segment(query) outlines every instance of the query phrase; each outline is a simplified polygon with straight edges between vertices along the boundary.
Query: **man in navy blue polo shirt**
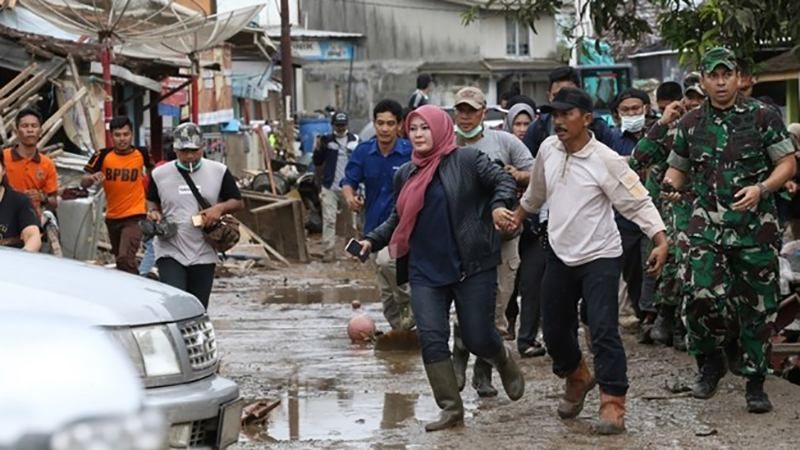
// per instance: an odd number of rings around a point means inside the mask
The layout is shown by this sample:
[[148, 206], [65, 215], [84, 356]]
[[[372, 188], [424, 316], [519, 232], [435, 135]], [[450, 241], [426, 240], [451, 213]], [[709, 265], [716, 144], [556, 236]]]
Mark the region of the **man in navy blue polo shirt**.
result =
[[[394, 206], [393, 181], [396, 170], [411, 159], [412, 148], [408, 140], [397, 137], [402, 125], [402, 107], [398, 102], [391, 100], [382, 100], [373, 109], [373, 118], [376, 137], [358, 145], [350, 157], [341, 183], [343, 197], [349, 208], [355, 212], [365, 208], [364, 235], [368, 233], [383, 223], [390, 215]], [[392, 329], [411, 329], [414, 325], [410, 310], [408, 285], [397, 286], [395, 261], [389, 256], [388, 249], [385, 248], [375, 256], [384, 314]], [[356, 194], [362, 182], [365, 186], [365, 199]]]

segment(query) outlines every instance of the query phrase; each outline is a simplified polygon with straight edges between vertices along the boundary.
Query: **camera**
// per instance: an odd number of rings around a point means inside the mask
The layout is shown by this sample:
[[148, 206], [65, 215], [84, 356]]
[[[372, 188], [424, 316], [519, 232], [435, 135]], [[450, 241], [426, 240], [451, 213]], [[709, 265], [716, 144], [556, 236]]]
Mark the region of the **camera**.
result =
[[152, 239], [155, 235], [165, 239], [169, 239], [173, 237], [177, 234], [177, 228], [176, 224], [168, 222], [164, 220], [160, 222], [155, 222], [151, 220], [143, 220], [138, 223], [142, 231], [144, 240]]

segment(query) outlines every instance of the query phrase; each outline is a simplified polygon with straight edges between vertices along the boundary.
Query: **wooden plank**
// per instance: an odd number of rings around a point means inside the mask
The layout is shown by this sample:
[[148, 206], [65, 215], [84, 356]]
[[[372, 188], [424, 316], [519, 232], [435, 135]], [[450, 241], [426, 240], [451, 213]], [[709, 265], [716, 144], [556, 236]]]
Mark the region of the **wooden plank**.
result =
[[[79, 105], [80, 110], [86, 124], [91, 143], [94, 149], [98, 149], [102, 147], [98, 142], [97, 136], [95, 136], [93, 122], [90, 114], [91, 109], [88, 101], [88, 97], [83, 97], [80, 102]], [[78, 69], [74, 59], [70, 53], [67, 58], [67, 62], [72, 79], [77, 89], [85, 86], [81, 81]]]
[[250, 208], [250, 212], [254, 214], [262, 213], [262, 212], [280, 208], [293, 205], [297, 201], [293, 199], [288, 199], [284, 200], [251, 209]]
[[309, 256], [306, 244], [305, 225], [303, 218], [303, 206], [301, 201], [295, 199], [292, 205], [295, 240], [297, 244], [298, 261], [305, 263], [309, 262]]
[[35, 91], [45, 84], [47, 74], [44, 72], [37, 73], [31, 78], [26, 81], [15, 91], [4, 96], [0, 101], [0, 111], [11, 105], [21, 98], [27, 99], [27, 93], [30, 91]]
[[80, 101], [82, 97], [86, 95], [88, 91], [86, 87], [82, 87], [73, 97], [65, 102], [52, 116], [48, 118], [42, 126], [42, 130], [47, 130], [51, 127], [67, 113], [73, 106]]
[[277, 195], [276, 187], [272, 168], [271, 161], [272, 156], [269, 150], [271, 149], [262, 127], [258, 127], [255, 131], [258, 136], [261, 143], [260, 148], [263, 147], [262, 157], [264, 158], [271, 189], [273, 195]]
[[38, 65], [34, 63], [29, 65], [10, 81], [3, 86], [0, 90], [0, 98], [6, 97], [8, 95], [16, 88], [21, 84], [38, 69]]
[[278, 252], [258, 235], [257, 233], [245, 225], [241, 224], [251, 237], [264, 247], [267, 252], [274, 257], [279, 261], [289, 267], [291, 264], [283, 255]]
[[37, 73], [23, 84], [20, 88], [11, 93], [0, 101], [0, 110], [9, 107], [13, 107], [19, 103], [25, 101], [31, 96], [36, 95], [39, 90], [47, 83], [50, 78], [58, 76], [64, 67], [64, 62], [62, 64], [55, 66], [49, 70], [42, 71]]
[[59, 119], [55, 121], [45, 133], [38, 142], [37, 147], [40, 148], [49, 142], [58, 131], [60, 130], [64, 123], [63, 118], [59, 118]]
[[242, 189], [241, 192], [243, 197], [247, 197], [261, 201], [270, 202], [285, 200], [287, 197], [283, 195], [277, 195], [250, 190]]

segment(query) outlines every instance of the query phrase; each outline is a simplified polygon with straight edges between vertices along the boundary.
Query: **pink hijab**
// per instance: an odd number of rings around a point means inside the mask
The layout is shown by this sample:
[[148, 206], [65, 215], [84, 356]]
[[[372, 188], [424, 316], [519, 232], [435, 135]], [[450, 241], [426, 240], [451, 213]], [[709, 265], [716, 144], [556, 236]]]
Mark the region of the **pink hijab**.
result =
[[408, 136], [411, 120], [416, 117], [422, 118], [429, 126], [432, 134], [433, 146], [429, 152], [421, 153], [415, 150], [412, 154], [412, 162], [417, 168], [417, 172], [407, 180], [398, 197], [396, 207], [399, 217], [399, 222], [392, 236], [389, 247], [390, 254], [395, 258], [400, 258], [408, 254], [410, 237], [416, 223], [417, 217], [424, 205], [424, 199], [426, 191], [437, 170], [442, 157], [451, 153], [457, 149], [453, 122], [449, 115], [437, 106], [426, 105], [412, 111], [405, 120], [405, 131]]

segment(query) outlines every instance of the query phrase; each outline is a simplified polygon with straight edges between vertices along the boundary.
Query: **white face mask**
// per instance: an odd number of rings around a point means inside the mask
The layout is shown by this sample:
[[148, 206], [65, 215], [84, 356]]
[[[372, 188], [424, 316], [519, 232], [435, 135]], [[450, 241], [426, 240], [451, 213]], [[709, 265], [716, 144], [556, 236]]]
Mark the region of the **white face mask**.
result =
[[636, 133], [640, 131], [644, 128], [645, 124], [645, 114], [634, 116], [621, 116], [621, 128], [622, 132], [629, 131], [627, 132]]

